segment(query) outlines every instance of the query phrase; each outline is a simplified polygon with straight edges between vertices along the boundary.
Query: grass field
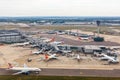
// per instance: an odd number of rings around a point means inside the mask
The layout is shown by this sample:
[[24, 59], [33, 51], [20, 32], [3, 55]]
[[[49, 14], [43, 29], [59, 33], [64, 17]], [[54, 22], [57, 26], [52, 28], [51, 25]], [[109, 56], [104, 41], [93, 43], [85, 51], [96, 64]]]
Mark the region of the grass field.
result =
[[[43, 29], [56, 30], [69, 30], [76, 29], [84, 31], [95, 32], [97, 32], [97, 27], [95, 26], [90, 26], [92, 27], [86, 26], [39, 26], [35, 27], [37, 30], [39, 29]], [[106, 32], [107, 33], [112, 32], [112, 28], [107, 27], [103, 26], [101, 26], [100, 29], [100, 33], [102, 33]], [[25, 29], [24, 28], [24, 30], [25, 30]]]
[[114, 28], [120, 30], [120, 27], [116, 27]]
[[[68, 30], [75, 29], [79, 29], [87, 31], [96, 31], [97, 27], [95, 26], [90, 26], [92, 27], [86, 26], [68, 26], [70, 25], [65, 26], [59, 25], [61, 26], [56, 26], [52, 25], [54, 26], [40, 26], [30, 27], [31, 28], [40, 29], [44, 29], [57, 30]], [[28, 27], [24, 27], [14, 26], [0, 26], [0, 29], [16, 29], [14, 28], [19, 29], [25, 29], [23, 28], [28, 29], [26, 28], [30, 29]], [[103, 28], [101, 25], [101, 29], [104, 30], [109, 29], [109, 28], [104, 26]], [[116, 26], [116, 28], [117, 28], [117, 27]], [[118, 28], [119, 28], [119, 27], [118, 26]]]
[[[6, 30], [11, 29], [18, 29], [27, 31], [28, 29], [29, 31], [36, 30], [44, 29], [55, 30], [69, 30], [76, 29], [84, 31], [95, 32], [97, 32], [97, 27], [95, 26], [81, 26], [83, 25], [79, 26], [73, 26], [69, 25], [63, 26], [65, 25], [58, 25], [60, 26], [56, 25], [58, 26], [54, 25], [49, 26], [47, 25], [42, 26], [43, 25], [39, 26], [27, 27], [13, 26], [0, 26], [1, 31], [3, 29], [8, 29]], [[106, 33], [112, 35], [110, 34], [115, 32], [111, 29], [114, 29], [106, 26], [100, 26], [100, 33], [103, 33], [101, 34]], [[116, 29], [120, 29], [120, 27], [113, 27]]]
[[120, 78], [106, 77], [78, 77], [66, 76], [68, 77], [64, 76], [0, 76], [0, 80], [120, 80]]

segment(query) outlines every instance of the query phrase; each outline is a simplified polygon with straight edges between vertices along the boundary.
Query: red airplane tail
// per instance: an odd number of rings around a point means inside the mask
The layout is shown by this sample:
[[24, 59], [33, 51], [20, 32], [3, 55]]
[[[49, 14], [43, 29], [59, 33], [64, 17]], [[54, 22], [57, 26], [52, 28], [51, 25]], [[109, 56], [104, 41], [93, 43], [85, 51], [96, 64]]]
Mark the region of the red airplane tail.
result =
[[80, 39], [82, 38], [78, 37], [79, 40], [82, 40]]
[[45, 54], [45, 59], [47, 60], [49, 58], [47, 54]]
[[55, 41], [55, 37], [53, 37], [50, 41], [50, 42], [54, 42]]
[[8, 68], [13, 68], [13, 67], [11, 63], [8, 63]]

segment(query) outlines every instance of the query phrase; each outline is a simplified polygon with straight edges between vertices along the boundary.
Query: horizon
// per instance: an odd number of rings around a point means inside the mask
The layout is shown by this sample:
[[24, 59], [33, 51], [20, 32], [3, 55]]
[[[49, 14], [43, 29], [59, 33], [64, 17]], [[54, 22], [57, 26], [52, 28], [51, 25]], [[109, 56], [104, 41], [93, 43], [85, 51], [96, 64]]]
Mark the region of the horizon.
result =
[[120, 16], [0, 16], [0, 18], [3, 17], [10, 17], [10, 18], [14, 17], [12, 18], [17, 17], [91, 17], [89, 18], [96, 17], [94, 18], [99, 17], [103, 17], [101, 18], [106, 17], [104, 18], [113, 17], [117, 18], [115, 17], [119, 18]]

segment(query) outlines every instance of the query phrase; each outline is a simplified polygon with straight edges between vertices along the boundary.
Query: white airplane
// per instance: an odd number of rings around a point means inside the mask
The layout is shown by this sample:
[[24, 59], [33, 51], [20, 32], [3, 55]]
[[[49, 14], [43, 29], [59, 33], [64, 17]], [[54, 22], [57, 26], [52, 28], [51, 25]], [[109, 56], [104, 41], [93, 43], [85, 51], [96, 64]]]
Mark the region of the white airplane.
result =
[[103, 54], [103, 57], [100, 58], [100, 60], [108, 60], [109, 63], [119, 63], [119, 59], [115, 58], [116, 57], [111, 57], [107, 55]]
[[80, 37], [77, 38], [80, 40], [89, 40], [91, 38], [87, 36], [85, 37], [80, 36]]
[[23, 43], [18, 43], [14, 45], [16, 46], [25, 46], [30, 44], [30, 42], [25, 42]]
[[77, 39], [82, 40], [89, 40], [89, 38], [78, 37], [80, 38]]
[[[45, 54], [45, 59], [43, 60], [48, 61], [53, 59], [58, 59], [58, 57], [56, 57], [56, 54], [53, 54], [52, 55], [50, 54], [48, 55], [48, 54]], [[50, 55], [50, 56], [49, 56]]]
[[61, 50], [63, 53], [68, 54], [66, 53], [71, 53], [73, 51], [69, 50]]
[[79, 63], [80, 60], [81, 59], [79, 54], [75, 57], [74, 58], [75, 60], [76, 58]]
[[50, 42], [54, 42], [55, 41], [55, 37], [54, 37], [50, 39], [47, 39], [43, 40], [43, 42], [50, 43]]
[[66, 33], [64, 32], [57, 32], [58, 35], [64, 35]]
[[34, 52], [32, 53], [35, 54], [37, 55], [42, 53], [44, 49], [43, 47], [41, 50]]
[[54, 41], [49, 43], [52, 45], [56, 45], [63, 44], [65, 42], [61, 41]]
[[26, 67], [28, 66], [26, 65], [25, 63], [23, 67], [13, 67], [11, 63], [8, 63], [9, 66], [7, 70], [20, 71], [11, 75], [13, 75], [24, 74], [29, 75], [30, 72], [34, 72], [38, 73], [42, 70], [41, 69], [33, 67], [35, 68]]
[[56, 53], [60, 53], [67, 54], [73, 52], [70, 50], [62, 50], [56, 49], [55, 51]]
[[38, 45], [31, 45], [31, 49], [32, 48], [38, 47]]
[[52, 37], [54, 38], [44, 40], [43, 42], [44, 42], [48, 43], [52, 45], [57, 45], [65, 43], [62, 41], [55, 41], [55, 37]]

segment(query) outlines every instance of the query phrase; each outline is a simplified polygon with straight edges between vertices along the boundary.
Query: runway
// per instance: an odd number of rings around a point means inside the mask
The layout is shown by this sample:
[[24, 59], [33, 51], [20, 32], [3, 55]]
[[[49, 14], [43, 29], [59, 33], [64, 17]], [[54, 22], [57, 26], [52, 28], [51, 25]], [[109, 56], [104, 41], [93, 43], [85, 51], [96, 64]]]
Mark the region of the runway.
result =
[[[38, 74], [33, 74], [33, 73], [29, 75], [33, 75], [46, 76], [81, 76], [96, 77], [120, 77], [120, 70], [115, 69], [117, 70], [102, 70], [88, 69], [54, 69], [44, 68], [40, 68], [43, 70]], [[1, 68], [0, 71], [0, 75], [11, 75], [16, 72], [14, 71], [12, 71], [4, 69]]]

